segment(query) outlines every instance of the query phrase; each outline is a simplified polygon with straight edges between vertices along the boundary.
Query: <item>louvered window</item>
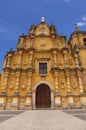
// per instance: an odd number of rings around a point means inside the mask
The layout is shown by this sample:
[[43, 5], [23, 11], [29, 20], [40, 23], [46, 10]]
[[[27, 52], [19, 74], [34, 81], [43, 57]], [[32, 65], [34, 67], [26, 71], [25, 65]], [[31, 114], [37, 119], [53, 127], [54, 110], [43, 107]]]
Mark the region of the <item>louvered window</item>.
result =
[[39, 74], [47, 74], [47, 63], [39, 63]]

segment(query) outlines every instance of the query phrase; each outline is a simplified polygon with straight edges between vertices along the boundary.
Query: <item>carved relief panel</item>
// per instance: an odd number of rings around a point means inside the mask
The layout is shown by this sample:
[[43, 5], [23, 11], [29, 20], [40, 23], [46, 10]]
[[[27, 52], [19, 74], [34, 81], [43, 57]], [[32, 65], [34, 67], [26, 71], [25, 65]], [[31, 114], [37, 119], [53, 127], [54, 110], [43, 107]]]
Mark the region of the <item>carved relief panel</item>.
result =
[[17, 52], [15, 52], [12, 57], [11, 63], [11, 67], [12, 69], [16, 69], [18, 62], [18, 56]]
[[27, 52], [28, 53], [23, 53], [22, 60], [22, 69], [24, 69], [28, 68], [29, 64], [29, 53]]
[[30, 38], [28, 36], [25, 40], [24, 45], [25, 50], [26, 49], [30, 48]]
[[20, 89], [19, 87], [20, 94], [21, 96], [25, 96], [27, 93], [28, 80], [28, 78], [27, 73], [22, 73], [21, 77], [20, 78]]
[[57, 66], [60, 68], [64, 68], [64, 60], [62, 52], [58, 52], [57, 55]]
[[71, 73], [70, 77], [70, 81], [73, 94], [75, 95], [79, 95], [80, 91], [79, 87], [78, 80], [76, 73], [72, 72], [74, 73]]
[[74, 68], [75, 66], [74, 57], [69, 54], [68, 57], [68, 64], [70, 68]]
[[40, 24], [37, 28], [35, 32], [35, 35], [44, 35], [42, 34], [46, 35], [50, 35], [50, 31], [48, 25], [46, 24]]
[[66, 79], [64, 72], [60, 72], [59, 75], [60, 88], [60, 94], [63, 96], [67, 94], [67, 90]]
[[10, 75], [8, 81], [7, 94], [10, 96], [12, 96], [14, 93], [16, 81], [16, 77], [15, 73], [11, 74]]

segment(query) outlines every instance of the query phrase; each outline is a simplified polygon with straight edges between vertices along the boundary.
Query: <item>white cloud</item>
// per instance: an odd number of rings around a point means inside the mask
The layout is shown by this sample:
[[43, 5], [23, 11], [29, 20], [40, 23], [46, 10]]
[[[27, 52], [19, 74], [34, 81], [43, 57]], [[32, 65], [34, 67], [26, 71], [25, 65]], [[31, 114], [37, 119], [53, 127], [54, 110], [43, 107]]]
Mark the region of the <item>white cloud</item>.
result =
[[86, 24], [85, 22], [78, 22], [77, 25], [80, 26], [85, 26]]
[[86, 26], [86, 16], [85, 14], [82, 18], [82, 21], [78, 22], [77, 23], [78, 26]]
[[81, 20], [86, 21], [86, 15], [81, 18], [83, 19]]

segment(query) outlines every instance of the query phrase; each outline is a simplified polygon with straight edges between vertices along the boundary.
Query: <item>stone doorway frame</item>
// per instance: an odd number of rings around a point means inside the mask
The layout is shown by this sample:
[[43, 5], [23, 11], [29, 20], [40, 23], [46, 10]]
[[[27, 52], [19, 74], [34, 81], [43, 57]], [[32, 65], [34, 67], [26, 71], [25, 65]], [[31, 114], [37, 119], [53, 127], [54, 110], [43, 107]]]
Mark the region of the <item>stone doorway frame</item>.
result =
[[37, 83], [34, 88], [32, 92], [32, 109], [37, 109], [36, 106], [36, 90], [39, 85], [43, 84], [47, 85], [50, 89], [51, 95], [51, 104], [50, 109], [55, 109], [55, 104], [54, 95], [54, 91], [51, 84], [45, 81], [40, 81], [42, 82]]

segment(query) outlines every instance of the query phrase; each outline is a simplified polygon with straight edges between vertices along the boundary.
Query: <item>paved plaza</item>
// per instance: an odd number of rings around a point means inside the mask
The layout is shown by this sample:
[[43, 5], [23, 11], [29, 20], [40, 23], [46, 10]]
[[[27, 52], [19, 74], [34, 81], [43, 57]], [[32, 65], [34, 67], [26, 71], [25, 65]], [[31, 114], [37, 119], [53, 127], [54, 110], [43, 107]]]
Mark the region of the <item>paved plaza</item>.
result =
[[86, 130], [86, 110], [63, 110], [65, 111], [57, 110], [35, 110], [23, 111], [19, 110], [21, 111], [0, 111], [0, 130]]

